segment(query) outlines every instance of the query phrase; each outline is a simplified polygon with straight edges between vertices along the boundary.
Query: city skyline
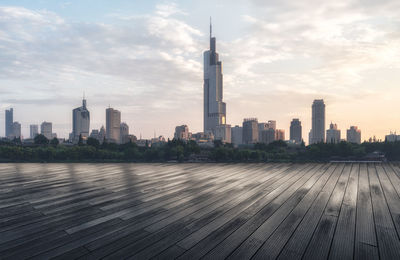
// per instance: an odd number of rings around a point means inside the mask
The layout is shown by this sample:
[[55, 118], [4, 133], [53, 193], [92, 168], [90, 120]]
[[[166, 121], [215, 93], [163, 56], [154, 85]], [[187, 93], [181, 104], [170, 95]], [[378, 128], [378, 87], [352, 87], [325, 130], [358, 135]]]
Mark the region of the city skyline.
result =
[[[310, 19], [296, 26], [294, 21], [284, 21], [288, 14], [304, 11], [302, 5], [272, 3], [268, 6], [256, 1], [231, 4], [224, 0], [215, 5], [208, 1], [201, 4], [163, 1], [127, 6], [123, 14], [120, 10], [128, 4], [118, 1], [104, 10], [94, 10], [95, 16], [86, 18], [82, 14], [76, 1], [62, 7], [60, 2], [28, 3], [24, 1], [2, 1], [0, 16], [8, 18], [0, 21], [0, 30], [4, 35], [0, 40], [4, 50], [0, 73], [1, 109], [14, 108], [14, 120], [22, 124], [22, 136], [29, 137], [29, 125], [48, 121], [53, 123], [53, 131], [67, 139], [72, 127], [71, 109], [81, 103], [80, 95], [84, 90], [90, 103], [91, 129], [98, 129], [105, 124], [104, 110], [109, 104], [122, 112], [132, 134], [150, 139], [156, 129], [157, 134], [172, 138], [175, 125], [187, 124], [193, 132], [201, 132], [203, 127], [202, 116], [202, 52], [208, 49], [208, 16], [213, 15], [214, 33], [219, 39], [219, 52], [224, 61], [224, 101], [228, 104], [227, 119], [232, 126], [241, 124], [243, 118], [256, 117], [262, 122], [273, 119], [278, 122], [278, 127], [288, 133], [291, 119], [299, 118], [303, 125], [302, 138], [308, 142], [308, 133], [311, 126], [311, 100], [322, 98], [326, 104], [326, 129], [332, 120], [344, 131], [354, 124], [362, 130], [362, 141], [375, 135], [379, 138], [399, 128], [400, 116], [395, 113], [400, 107], [395, 100], [399, 91], [398, 38], [396, 34], [398, 3], [389, 0], [375, 9], [371, 3], [367, 6], [343, 3], [337, 6], [329, 4], [318, 4], [316, 9], [327, 16], [323, 18], [315, 11], [308, 13]], [[66, 37], [64, 45], [58, 41], [59, 33], [76, 36], [76, 41]], [[321, 33], [318, 21], [331, 28]], [[60, 55], [76, 52], [82, 59]], [[228, 15], [221, 11], [228, 6], [232, 12]], [[4, 125], [4, 113], [0, 113], [0, 125]], [[105, 35], [112, 43], [99, 41]], [[266, 21], [263, 14], [273, 11]], [[101, 58], [105, 63], [94, 62], [94, 58]], [[0, 136], [5, 136], [4, 128], [0, 127]], [[298, 44], [297, 40], [304, 40], [305, 44]], [[324, 53], [314, 51], [320, 47]], [[144, 48], [142, 43], [148, 43], [148, 48]], [[9, 42], [20, 42], [11, 46]], [[18, 34], [10, 33], [21, 29]]]

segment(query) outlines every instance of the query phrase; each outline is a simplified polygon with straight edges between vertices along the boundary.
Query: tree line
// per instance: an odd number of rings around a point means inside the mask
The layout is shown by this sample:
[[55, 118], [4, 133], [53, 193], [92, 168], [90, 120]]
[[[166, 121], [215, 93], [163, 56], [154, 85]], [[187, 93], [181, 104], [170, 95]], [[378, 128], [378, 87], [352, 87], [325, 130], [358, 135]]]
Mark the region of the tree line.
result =
[[233, 162], [267, 162], [274, 161], [297, 162], [306, 162], [313, 161], [318, 162], [336, 160], [375, 160], [377, 155], [384, 155], [387, 160], [394, 161], [400, 160], [400, 142], [366, 142], [359, 144], [344, 142], [333, 144], [320, 143], [307, 146], [303, 145], [289, 145], [283, 141], [276, 141], [269, 144], [258, 143], [254, 145], [236, 148], [231, 144], [224, 144], [219, 141], [214, 141], [214, 147], [200, 147], [195, 141], [169, 140], [165, 143], [159, 143], [150, 147], [139, 147], [136, 143], [116, 144], [105, 141], [101, 144], [97, 139], [89, 138], [84, 143], [81, 137], [78, 144], [69, 146], [59, 144], [58, 139], [48, 140], [44, 135], [36, 135], [33, 145], [25, 145], [18, 139], [0, 142], [0, 162], [158, 162], [177, 161], [181, 162], [188, 161]]

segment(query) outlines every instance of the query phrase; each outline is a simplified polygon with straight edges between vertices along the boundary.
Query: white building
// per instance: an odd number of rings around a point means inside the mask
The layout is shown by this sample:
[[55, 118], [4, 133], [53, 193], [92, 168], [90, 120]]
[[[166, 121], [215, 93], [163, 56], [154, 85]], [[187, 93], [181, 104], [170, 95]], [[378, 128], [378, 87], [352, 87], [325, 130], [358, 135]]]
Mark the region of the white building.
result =
[[347, 130], [347, 142], [361, 144], [361, 130], [359, 130], [357, 126], [351, 126], [350, 129]]
[[121, 112], [112, 108], [108, 108], [107, 110], [106, 108], [106, 139], [110, 142], [119, 143], [120, 141], [120, 133], [121, 117]]
[[389, 142], [393, 142], [400, 141], [400, 135], [396, 135], [396, 133], [390, 133], [390, 134], [385, 136], [385, 141]]
[[12, 125], [12, 132], [10, 137], [13, 138], [21, 138], [21, 124], [18, 122], [13, 122]]
[[236, 147], [243, 144], [243, 128], [237, 125], [235, 127], [231, 128], [231, 140], [232, 144]]
[[330, 127], [326, 132], [326, 143], [339, 143], [341, 139], [341, 131], [338, 129], [336, 124], [333, 124], [331, 121]]
[[37, 124], [33, 124], [31, 125], [30, 126], [30, 138], [33, 139], [39, 134], [38, 126]]
[[51, 140], [53, 138], [52, 127], [52, 123], [50, 122], [46, 122], [46, 121], [42, 123], [40, 127], [40, 133], [45, 136], [48, 140]]

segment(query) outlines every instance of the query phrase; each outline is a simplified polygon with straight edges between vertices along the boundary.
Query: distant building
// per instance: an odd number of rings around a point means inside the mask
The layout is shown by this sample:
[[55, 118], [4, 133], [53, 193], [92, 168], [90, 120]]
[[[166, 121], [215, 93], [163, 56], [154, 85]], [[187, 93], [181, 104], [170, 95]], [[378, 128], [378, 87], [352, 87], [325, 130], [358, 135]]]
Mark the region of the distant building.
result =
[[245, 118], [243, 122], [243, 134], [242, 141], [243, 139], [243, 144], [253, 144], [258, 142], [258, 122], [257, 118]]
[[361, 130], [359, 130], [357, 126], [351, 126], [350, 129], [347, 130], [347, 142], [361, 144]]
[[203, 128], [204, 133], [211, 132], [216, 136], [216, 130], [217, 126], [226, 124], [226, 103], [223, 102], [223, 85], [222, 64], [219, 60], [219, 56], [216, 50], [216, 38], [212, 36], [211, 27], [210, 23], [210, 49], [204, 52], [204, 75], [203, 73], [204, 81], [203, 89], [204, 99], [204, 130]]
[[326, 143], [339, 143], [341, 139], [341, 133], [339, 129], [337, 129], [337, 125], [331, 122], [330, 127], [326, 132]]
[[323, 99], [318, 99], [320, 100], [314, 100], [313, 104], [312, 105], [312, 127], [309, 142], [311, 144], [322, 142], [325, 142], [325, 105]]
[[90, 113], [87, 108], [86, 105], [86, 99], [82, 99], [82, 106], [77, 108], [73, 109], [72, 113], [73, 121], [72, 138], [71, 142], [76, 143], [78, 143], [79, 139], [79, 136], [82, 136], [83, 140], [90, 136], [89, 135], [90, 123]]
[[189, 129], [187, 125], [182, 125], [180, 126], [176, 126], [174, 136], [175, 139], [178, 139], [187, 141], [189, 140], [191, 136], [190, 137]]
[[37, 124], [33, 124], [31, 125], [30, 126], [30, 138], [33, 139], [39, 134], [39, 129]]
[[[396, 133], [390, 133], [390, 134], [385, 136], [385, 141], [388, 142], [395, 142], [400, 141], [400, 135], [396, 135]], [[369, 139], [371, 139], [370, 142], [372, 142], [372, 138]], [[375, 139], [374, 142], [376, 141]]]
[[124, 122], [123, 121], [120, 125], [120, 143], [128, 143], [130, 141], [129, 136], [129, 126]]
[[13, 122], [13, 108], [9, 108], [11, 109], [5, 111], [5, 136], [9, 138], [12, 137], [13, 133], [12, 134]]
[[220, 140], [224, 143], [231, 143], [231, 125], [225, 124], [221, 125], [217, 125], [216, 127], [215, 136], [215, 140]]
[[300, 144], [302, 141], [302, 130], [301, 121], [298, 119], [296, 118], [292, 120], [290, 126], [290, 140], [294, 142], [295, 143]]
[[261, 142], [262, 136], [262, 131], [269, 129], [269, 124], [264, 122], [260, 122], [262, 123], [258, 123], [258, 141]]
[[285, 130], [281, 129], [276, 129], [275, 132], [275, 140], [278, 141], [276, 140], [280, 140], [284, 141], [285, 139]]
[[276, 130], [276, 121], [274, 120], [269, 120], [267, 123], [267, 127], [268, 129], [272, 129]]
[[276, 140], [275, 129], [271, 128], [262, 131], [262, 139], [259, 141], [265, 144], [268, 144], [274, 142]]
[[121, 142], [120, 141], [120, 134], [121, 116], [121, 112], [112, 108], [108, 108], [107, 110], [106, 108], [106, 137], [107, 141], [117, 143]]
[[10, 136], [8, 137], [11, 138], [21, 138], [21, 124], [18, 122], [13, 122], [12, 127], [12, 132]]
[[46, 121], [42, 123], [40, 129], [40, 133], [46, 137], [47, 139], [51, 140], [53, 138], [52, 127], [52, 123], [50, 122], [46, 122]]
[[236, 147], [243, 144], [243, 128], [237, 125], [235, 127], [231, 128], [231, 143]]
[[104, 140], [106, 136], [106, 132], [104, 126], [102, 126], [100, 130], [100, 132], [98, 129], [94, 129], [92, 130], [90, 135], [89, 137], [96, 139], [101, 143], [103, 143]]

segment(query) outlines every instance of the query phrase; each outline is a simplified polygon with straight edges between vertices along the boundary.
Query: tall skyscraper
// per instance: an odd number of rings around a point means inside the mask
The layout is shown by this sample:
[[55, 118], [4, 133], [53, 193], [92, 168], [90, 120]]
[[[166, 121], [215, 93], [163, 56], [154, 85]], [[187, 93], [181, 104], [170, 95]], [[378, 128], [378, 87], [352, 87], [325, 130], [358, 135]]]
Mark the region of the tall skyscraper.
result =
[[347, 142], [361, 144], [361, 130], [356, 126], [351, 126], [350, 129], [347, 130]]
[[112, 108], [108, 108], [107, 110], [106, 108], [106, 139], [111, 142], [118, 143], [120, 142], [120, 133], [121, 115], [120, 111], [116, 110]]
[[301, 121], [298, 119], [296, 118], [291, 121], [290, 130], [290, 140], [298, 144], [302, 142], [302, 130]]
[[204, 122], [204, 133], [211, 132], [216, 136], [216, 130], [217, 126], [226, 124], [226, 105], [223, 101], [223, 84], [222, 65], [217, 52], [216, 51], [216, 38], [212, 36], [212, 27], [210, 22], [210, 49], [204, 52]]
[[323, 99], [318, 99], [313, 101], [312, 108], [312, 127], [311, 132], [309, 136], [310, 138], [309, 143], [312, 144], [321, 142], [325, 142], [325, 105]]
[[34, 124], [33, 124], [31, 125], [30, 126], [30, 138], [33, 139], [37, 136], [35, 135], [38, 135], [39, 131], [38, 130], [38, 125]]
[[85, 138], [89, 137], [90, 119], [90, 113], [87, 109], [86, 104], [86, 99], [82, 99], [82, 106], [77, 108], [73, 109], [72, 113], [73, 117], [73, 126], [72, 133], [71, 138], [72, 136], [72, 142], [76, 143], [79, 141], [79, 137], [80, 135], [84, 138]]
[[331, 121], [330, 127], [326, 132], [326, 143], [338, 143], [340, 142], [341, 134], [340, 130], [338, 129], [336, 124], [333, 124]]
[[7, 137], [11, 137], [12, 135], [13, 120], [13, 108], [9, 108], [11, 109], [5, 111], [5, 136]]
[[258, 120], [255, 118], [248, 118], [243, 120], [243, 143], [246, 144], [253, 144], [258, 142]]
[[46, 121], [41, 124], [41, 134], [44, 135], [47, 139], [51, 140], [53, 138], [52, 129], [52, 123], [50, 122], [46, 122]]

